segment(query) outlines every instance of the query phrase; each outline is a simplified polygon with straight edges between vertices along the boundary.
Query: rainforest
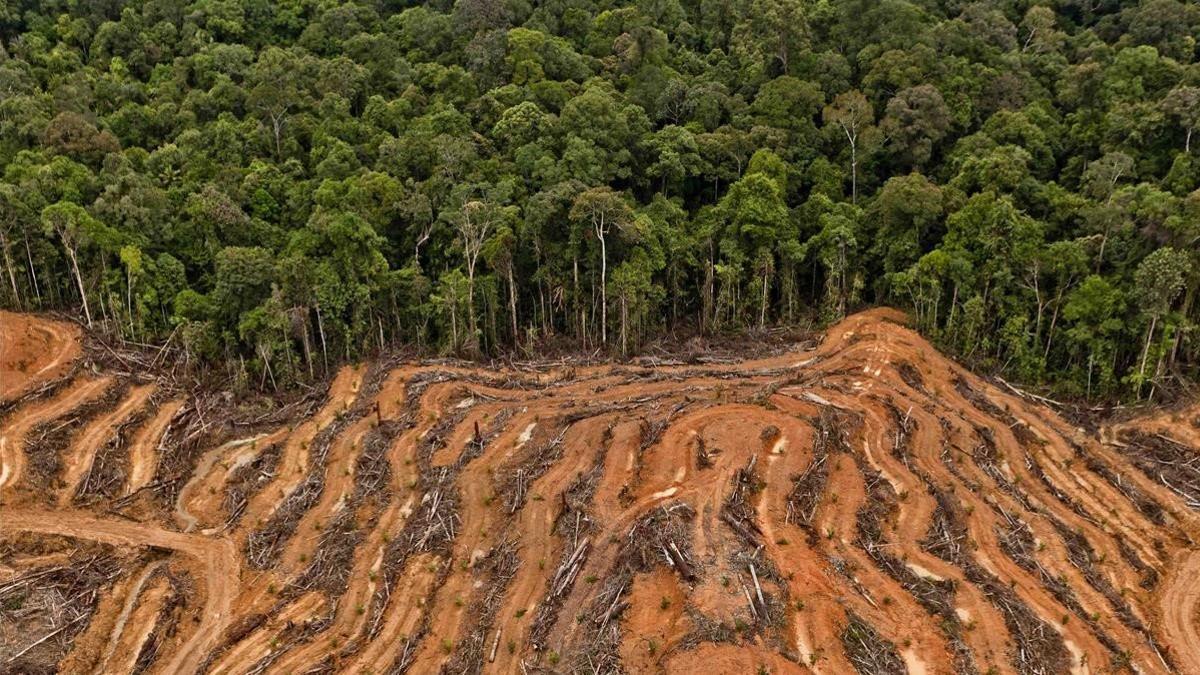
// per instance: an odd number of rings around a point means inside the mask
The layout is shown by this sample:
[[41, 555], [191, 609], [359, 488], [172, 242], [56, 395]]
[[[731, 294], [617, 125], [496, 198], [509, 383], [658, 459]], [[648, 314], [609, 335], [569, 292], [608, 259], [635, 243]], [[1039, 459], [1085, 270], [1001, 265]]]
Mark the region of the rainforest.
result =
[[910, 312], [921, 333], [974, 367], [1068, 395], [1128, 401], [1185, 392], [1199, 367], [1200, 171], [1191, 148], [1200, 113], [1200, 6], [1174, 0], [883, 0], [643, 0], [636, 2], [481, 0], [442, 2], [10, 0], [0, 6], [0, 306], [27, 311], [65, 311], [123, 341], [170, 346], [190, 372], [215, 374], [244, 390], [273, 390], [326, 379], [340, 364], [399, 344], [435, 354], [481, 357], [577, 352], [630, 356], [660, 342], [829, 325], [863, 306], [889, 305]]

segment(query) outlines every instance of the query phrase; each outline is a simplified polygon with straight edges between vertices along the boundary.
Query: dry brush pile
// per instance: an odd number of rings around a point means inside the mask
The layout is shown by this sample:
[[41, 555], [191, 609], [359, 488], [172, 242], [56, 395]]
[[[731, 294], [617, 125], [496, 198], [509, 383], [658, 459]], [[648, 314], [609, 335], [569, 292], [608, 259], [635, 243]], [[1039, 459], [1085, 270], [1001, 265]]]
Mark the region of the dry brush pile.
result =
[[819, 672], [928, 673], [1199, 672], [1200, 407], [1132, 414], [1100, 424], [1067, 420], [1054, 403], [975, 376], [942, 357], [890, 312], [872, 311], [847, 318], [814, 344], [745, 361], [702, 358], [614, 365], [515, 366], [493, 371], [453, 362], [406, 364], [384, 361], [343, 369], [324, 391], [273, 409], [246, 411], [217, 393], [187, 392], [138, 368], [100, 367], [79, 351], [77, 332], [54, 322], [0, 314], [0, 672], [313, 673]]

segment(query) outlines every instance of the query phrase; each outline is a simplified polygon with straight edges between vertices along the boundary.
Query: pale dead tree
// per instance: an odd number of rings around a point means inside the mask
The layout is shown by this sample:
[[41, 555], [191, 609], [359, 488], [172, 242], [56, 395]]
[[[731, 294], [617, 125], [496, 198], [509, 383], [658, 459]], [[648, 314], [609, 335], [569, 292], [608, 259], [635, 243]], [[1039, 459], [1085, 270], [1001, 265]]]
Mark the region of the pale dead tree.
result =
[[285, 129], [292, 114], [306, 96], [302, 84], [305, 72], [311, 65], [311, 61], [292, 51], [276, 47], [270, 47], [263, 51], [251, 69], [248, 81], [251, 87], [250, 102], [263, 116], [264, 124], [268, 126], [277, 160], [282, 158], [282, 145]]
[[496, 232], [485, 245], [484, 256], [488, 264], [496, 273], [504, 276], [507, 281], [510, 319], [510, 330], [514, 346], [519, 344], [518, 314], [517, 307], [517, 288], [515, 280], [515, 258], [517, 246], [517, 238], [511, 227], [504, 225], [497, 228]]
[[496, 205], [485, 201], [474, 200], [465, 202], [453, 219], [461, 246], [467, 269], [468, 287], [468, 308], [469, 350], [478, 351], [478, 340], [476, 334], [476, 320], [474, 300], [474, 282], [477, 264], [485, 243], [501, 219], [502, 212]]
[[838, 95], [823, 111], [823, 119], [827, 125], [836, 125], [847, 139], [851, 154], [850, 163], [852, 182], [852, 203], [856, 203], [857, 195], [857, 169], [860, 147], [864, 146], [863, 141], [871, 142], [875, 131], [874, 122], [874, 111], [872, 105], [862, 93], [855, 89]]
[[267, 111], [266, 114], [270, 122], [272, 135], [274, 142], [275, 155], [277, 159], [282, 157], [282, 143], [283, 131], [287, 121], [289, 113], [289, 107], [285, 107], [281, 109]]
[[1135, 163], [1131, 156], [1121, 152], [1109, 152], [1100, 158], [1089, 163], [1086, 167], [1082, 178], [1084, 186], [1090, 195], [1097, 200], [1103, 200], [1104, 223], [1100, 246], [1096, 262], [1097, 274], [1103, 262], [1106, 247], [1113, 230], [1123, 219], [1119, 212], [1108, 207], [1112, 205], [1120, 181], [1134, 169]]
[[397, 207], [406, 218], [412, 222], [417, 229], [413, 261], [416, 267], [420, 268], [420, 248], [431, 238], [435, 222], [432, 204], [426, 195], [418, 193], [398, 203]]
[[1191, 86], [1180, 86], [1169, 92], [1162, 102], [1163, 111], [1176, 118], [1185, 131], [1184, 153], [1190, 155], [1191, 142], [1194, 131], [1200, 124], [1200, 88]]
[[571, 219], [579, 223], [586, 223], [599, 241], [601, 252], [601, 329], [602, 343], [607, 343], [607, 236], [614, 226], [623, 231], [633, 223], [633, 213], [621, 195], [608, 187], [596, 187], [583, 192], [576, 198], [570, 213]]
[[91, 327], [93, 322], [79, 263], [79, 249], [88, 242], [88, 233], [99, 225], [81, 206], [68, 202], [59, 202], [44, 209], [41, 218], [46, 232], [57, 235], [66, 253], [80, 294], [87, 325]]
[[0, 255], [2, 255], [6, 276], [12, 291], [15, 306], [19, 308], [23, 305], [16, 278], [15, 265], [11, 253], [11, 233], [17, 230], [23, 209], [16, 189], [12, 186], [6, 184], [0, 188]]

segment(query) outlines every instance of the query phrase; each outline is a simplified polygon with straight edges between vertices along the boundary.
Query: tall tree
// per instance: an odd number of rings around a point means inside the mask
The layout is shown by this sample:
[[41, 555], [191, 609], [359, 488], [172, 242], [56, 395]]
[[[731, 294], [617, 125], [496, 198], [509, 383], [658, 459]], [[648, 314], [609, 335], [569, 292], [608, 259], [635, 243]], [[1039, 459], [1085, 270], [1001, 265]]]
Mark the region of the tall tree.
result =
[[1146, 380], [1146, 367], [1152, 341], [1160, 322], [1183, 290], [1190, 270], [1190, 261], [1186, 253], [1165, 246], [1148, 255], [1138, 266], [1135, 273], [1137, 293], [1142, 313], [1149, 318], [1145, 339], [1135, 380], [1135, 391], [1139, 396]]
[[518, 238], [510, 225], [501, 225], [490, 239], [485, 243], [483, 254], [490, 267], [504, 276], [507, 283], [511, 339], [514, 346], [520, 343], [520, 335], [518, 327], [518, 308], [517, 299], [519, 292], [515, 277], [515, 273]]
[[99, 224], [83, 207], [71, 202], [58, 202], [43, 209], [40, 217], [46, 232], [56, 235], [68, 258], [72, 273], [76, 281], [88, 327], [92, 326], [92, 316], [79, 262], [80, 250], [90, 243], [93, 232], [98, 228]]
[[934, 149], [950, 130], [952, 122], [949, 110], [940, 91], [931, 84], [922, 84], [899, 91], [888, 103], [881, 128], [894, 152], [902, 164], [911, 167], [922, 167], [931, 159]]
[[280, 161], [283, 157], [284, 135], [289, 121], [303, 102], [306, 93], [300, 83], [310, 62], [302, 53], [275, 47], [269, 47], [261, 53], [249, 74], [250, 99], [261, 114], [267, 127], [275, 157]]
[[1171, 90], [1163, 100], [1163, 110], [1177, 119], [1184, 130], [1185, 134], [1184, 152], [1190, 155], [1190, 146], [1193, 133], [1200, 122], [1200, 87], [1190, 86], [1180, 86]]
[[600, 244], [601, 264], [600, 292], [601, 318], [600, 323], [602, 343], [607, 344], [607, 300], [608, 236], [615, 227], [618, 231], [623, 231], [633, 223], [633, 213], [621, 194], [606, 186], [588, 189], [575, 199], [570, 212], [571, 220], [588, 225]]
[[[732, 185], [719, 206], [728, 223], [722, 242], [722, 250], [727, 264], [739, 267], [746, 260], [753, 259], [757, 275], [755, 280], [759, 300], [758, 325], [765, 326], [773, 277], [776, 268], [774, 256], [775, 248], [785, 235], [788, 224], [788, 214], [780, 183], [765, 172], [757, 171], [748, 174]], [[735, 304], [732, 308], [735, 314], [740, 310]]]
[[506, 210], [489, 200], [472, 200], [464, 203], [452, 217], [467, 270], [467, 291], [468, 349], [476, 353], [479, 348], [478, 343], [475, 304], [475, 281], [477, 265], [485, 244], [495, 229], [503, 223], [506, 215]]
[[866, 152], [873, 148], [875, 141], [874, 110], [867, 98], [856, 89], [838, 95], [832, 102], [824, 108], [823, 117], [826, 125], [837, 129], [845, 139], [850, 149], [851, 191], [852, 203], [857, 203], [858, 189], [858, 167], [860, 150]]
[[22, 227], [21, 222], [25, 217], [26, 208], [20, 199], [17, 189], [12, 185], [5, 183], [0, 185], [0, 254], [3, 258], [5, 272], [11, 288], [14, 305], [19, 308], [24, 304], [22, 300], [16, 277], [16, 270], [11, 251], [13, 235], [17, 228]]

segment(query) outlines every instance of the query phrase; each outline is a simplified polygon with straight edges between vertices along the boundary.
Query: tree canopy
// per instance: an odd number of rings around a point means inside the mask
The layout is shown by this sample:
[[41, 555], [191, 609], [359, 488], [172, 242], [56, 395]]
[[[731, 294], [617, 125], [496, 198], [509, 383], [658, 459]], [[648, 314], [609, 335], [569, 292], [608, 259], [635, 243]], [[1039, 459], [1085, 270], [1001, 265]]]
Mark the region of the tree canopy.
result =
[[193, 364], [225, 367], [244, 382], [266, 386], [321, 377], [338, 362], [396, 342], [471, 356], [532, 349], [553, 339], [627, 355], [658, 334], [750, 330], [812, 318], [828, 323], [864, 305], [889, 304], [911, 311], [919, 328], [974, 365], [1084, 396], [1144, 397], [1200, 372], [1200, 170], [1192, 139], [1200, 123], [1200, 7], [1186, 0], [1021, 2], [764, 0], [530, 3], [517, 0], [436, 0], [426, 3], [112, 0], [105, 2], [9, 2], [0, 7], [0, 306], [24, 310], [77, 308], [83, 320], [140, 342], [179, 339]]

